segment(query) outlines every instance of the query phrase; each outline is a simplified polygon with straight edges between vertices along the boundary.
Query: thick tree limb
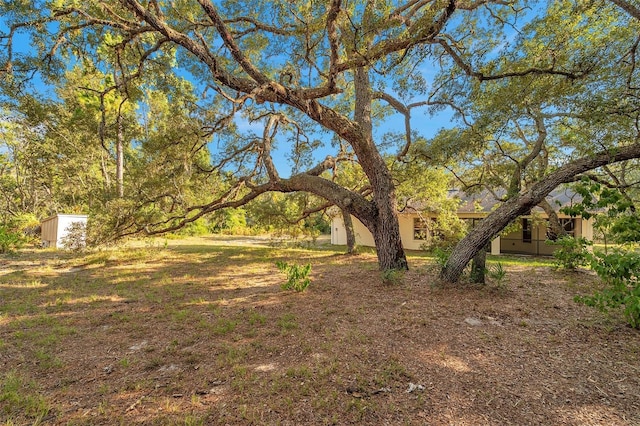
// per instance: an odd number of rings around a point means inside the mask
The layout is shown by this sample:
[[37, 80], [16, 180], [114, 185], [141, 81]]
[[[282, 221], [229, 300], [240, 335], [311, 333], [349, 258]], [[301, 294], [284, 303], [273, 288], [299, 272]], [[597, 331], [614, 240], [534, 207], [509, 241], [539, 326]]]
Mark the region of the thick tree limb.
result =
[[208, 16], [212, 21], [226, 46], [235, 60], [250, 77], [260, 85], [265, 85], [270, 83], [271, 81], [268, 77], [254, 66], [244, 54], [234, 39], [231, 33], [228, 29], [224, 21], [211, 1], [207, 0], [198, 0], [201, 6]]
[[364, 54], [359, 53], [343, 63], [338, 63], [335, 67], [336, 72], [342, 72], [368, 66], [374, 62], [392, 53], [406, 50], [415, 46], [433, 41], [449, 20], [456, 9], [456, 0], [449, 0], [446, 7], [442, 8], [441, 15], [436, 21], [429, 24], [420, 22], [415, 23], [406, 31], [411, 36], [391, 39], [381, 41], [375, 44]]
[[610, 0], [610, 1], [624, 10], [630, 15], [636, 19], [640, 20], [640, 8], [634, 5], [630, 2], [625, 0]]
[[486, 81], [498, 80], [513, 77], [522, 77], [530, 75], [541, 75], [545, 74], [562, 76], [574, 80], [585, 77], [588, 73], [588, 71], [573, 72], [556, 69], [553, 65], [546, 68], [532, 67], [519, 71], [514, 71], [488, 75], [473, 69], [471, 65], [466, 62], [444, 38], [439, 38], [434, 41], [441, 45], [459, 67], [469, 76], [475, 78], [481, 82]]
[[321, 197], [347, 211], [360, 219], [363, 223], [371, 225], [369, 218], [374, 217], [375, 206], [363, 196], [348, 190], [322, 177], [302, 173], [287, 179], [281, 179], [276, 182], [269, 182], [252, 187], [248, 193], [238, 198], [233, 198], [234, 194], [237, 194], [243, 185], [236, 186], [226, 192], [221, 196], [208, 204], [189, 208], [186, 215], [171, 218], [152, 224], [132, 224], [119, 233], [120, 237], [137, 234], [143, 232], [150, 236], [177, 230], [209, 213], [226, 208], [235, 208], [245, 205], [259, 196], [265, 193], [274, 191], [288, 193], [302, 191], [312, 193]]
[[640, 157], [640, 143], [598, 153], [592, 156], [582, 158], [569, 163], [559, 168], [541, 180], [526, 191], [507, 201], [481, 221], [472, 231], [457, 244], [441, 273], [441, 278], [450, 282], [457, 282], [466, 266], [476, 253], [496, 236], [511, 222], [519, 216], [526, 213], [533, 207], [537, 205], [552, 191], [560, 184], [571, 182], [575, 180], [575, 176], [608, 164], [624, 161]]

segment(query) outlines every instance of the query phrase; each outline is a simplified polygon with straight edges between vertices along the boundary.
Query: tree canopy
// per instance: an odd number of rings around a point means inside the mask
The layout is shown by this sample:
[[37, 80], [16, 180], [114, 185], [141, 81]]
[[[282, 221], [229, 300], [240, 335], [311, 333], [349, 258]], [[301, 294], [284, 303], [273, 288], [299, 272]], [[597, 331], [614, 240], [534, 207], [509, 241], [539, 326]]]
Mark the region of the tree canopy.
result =
[[[623, 1], [591, 1], [542, 3], [523, 1], [390, 0], [262, 1], [91, 1], [56, 0], [27, 2], [7, 1], [0, 8], [4, 21], [0, 59], [3, 94], [15, 106], [26, 99], [36, 71], [42, 81], [71, 91], [43, 104], [61, 104], [83, 131], [97, 158], [103, 155], [102, 187], [110, 196], [103, 198], [115, 234], [156, 233], [176, 229], [220, 209], [241, 206], [268, 192], [309, 192], [359, 219], [373, 233], [381, 269], [407, 268], [398, 228], [397, 209], [408, 197], [402, 188], [400, 169], [427, 175], [442, 166], [453, 173], [457, 187], [489, 189], [513, 209], [499, 210], [455, 250], [444, 276], [453, 281], [473, 254], [517, 215], [540, 203], [553, 188], [610, 163], [638, 157], [636, 57], [638, 25], [633, 6]], [[451, 110], [459, 121], [430, 140], [420, 136], [414, 115], [418, 110], [433, 112]], [[361, 186], [339, 180], [341, 164], [351, 164], [362, 177]], [[384, 121], [396, 113], [405, 120], [400, 129], [388, 129]], [[284, 170], [278, 158], [285, 152], [290, 164]], [[20, 49], [18, 39], [28, 39], [30, 50]]]

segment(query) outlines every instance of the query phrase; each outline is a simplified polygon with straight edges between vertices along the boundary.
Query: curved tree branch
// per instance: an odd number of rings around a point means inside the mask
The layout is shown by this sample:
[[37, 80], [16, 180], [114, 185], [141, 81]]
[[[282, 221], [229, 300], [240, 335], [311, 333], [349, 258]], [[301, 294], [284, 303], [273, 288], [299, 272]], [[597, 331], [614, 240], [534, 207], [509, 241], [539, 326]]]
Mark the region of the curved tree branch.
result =
[[574, 72], [559, 70], [552, 66], [546, 68], [532, 67], [519, 71], [514, 71], [490, 75], [474, 70], [472, 66], [466, 62], [458, 52], [443, 38], [439, 38], [434, 41], [441, 45], [459, 67], [469, 76], [475, 78], [481, 82], [486, 81], [498, 80], [513, 77], [522, 77], [530, 75], [543, 75], [543, 74], [563, 76], [571, 80], [576, 80], [585, 77], [589, 72], [589, 70]]
[[610, 1], [624, 10], [630, 15], [636, 19], [640, 20], [640, 8], [632, 4], [628, 1], [624, 0], [610, 0]]
[[457, 244], [441, 273], [441, 279], [457, 283], [465, 267], [475, 254], [479, 250], [487, 244], [511, 222], [519, 216], [526, 213], [533, 207], [537, 205], [552, 191], [561, 184], [574, 181], [577, 175], [609, 164], [628, 160], [640, 157], [640, 143], [602, 152], [570, 162], [551, 173], [524, 192], [504, 203], [484, 219], [465, 237]]

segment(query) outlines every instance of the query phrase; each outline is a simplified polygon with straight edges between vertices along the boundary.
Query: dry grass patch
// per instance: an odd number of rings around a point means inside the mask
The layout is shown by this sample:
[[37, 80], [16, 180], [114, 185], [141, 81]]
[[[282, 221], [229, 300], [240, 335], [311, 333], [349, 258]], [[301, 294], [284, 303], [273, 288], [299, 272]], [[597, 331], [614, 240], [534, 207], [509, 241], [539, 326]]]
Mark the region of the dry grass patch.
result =
[[[194, 239], [165, 247], [136, 247], [107, 252], [73, 256], [51, 252], [23, 253], [0, 261], [0, 424], [271, 424], [584, 424], [640, 424], [640, 336], [616, 316], [606, 316], [571, 301], [574, 296], [598, 285], [593, 276], [558, 273], [545, 264], [507, 261], [504, 287], [449, 286], [436, 281], [429, 257], [411, 257], [412, 270], [400, 277], [386, 278], [377, 269], [373, 255], [345, 256], [331, 249], [281, 249], [260, 245], [224, 246], [212, 239]], [[276, 261], [312, 265], [310, 287], [301, 293], [283, 291], [279, 286], [287, 278], [276, 269]]]

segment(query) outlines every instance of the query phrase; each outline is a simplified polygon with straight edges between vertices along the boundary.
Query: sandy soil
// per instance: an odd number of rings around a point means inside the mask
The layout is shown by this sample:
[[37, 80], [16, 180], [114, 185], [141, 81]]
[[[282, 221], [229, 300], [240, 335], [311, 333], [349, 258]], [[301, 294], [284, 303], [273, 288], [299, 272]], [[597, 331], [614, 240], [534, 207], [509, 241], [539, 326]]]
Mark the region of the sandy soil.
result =
[[[0, 424], [227, 424], [312, 425], [347, 424], [392, 425], [640, 425], [640, 332], [628, 327], [617, 314], [606, 315], [573, 302], [573, 296], [591, 291], [600, 284], [591, 274], [558, 272], [546, 266], [507, 266], [506, 287], [453, 285], [438, 282], [429, 259], [412, 257], [411, 271], [384, 283], [372, 255], [346, 256], [331, 251], [278, 249], [246, 240], [243, 247], [227, 247], [237, 238], [212, 242], [203, 239], [152, 250], [132, 249], [115, 254], [65, 255], [38, 252], [0, 259], [0, 380]], [[312, 285], [303, 293], [282, 291], [283, 277], [273, 265], [276, 260], [312, 264]]]

